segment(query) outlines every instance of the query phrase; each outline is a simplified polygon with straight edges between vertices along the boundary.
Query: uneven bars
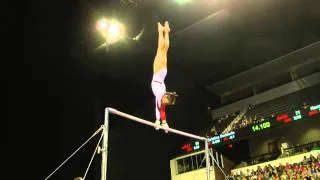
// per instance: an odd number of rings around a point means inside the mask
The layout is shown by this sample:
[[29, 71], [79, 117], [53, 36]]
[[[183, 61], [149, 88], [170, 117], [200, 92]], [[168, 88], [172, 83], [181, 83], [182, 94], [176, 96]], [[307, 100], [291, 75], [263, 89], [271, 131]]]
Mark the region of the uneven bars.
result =
[[[107, 108], [110, 113], [118, 115], [131, 120], [147, 125], [154, 127], [156, 127], [157, 126], [153, 123], [149, 121], [139, 118], [123, 112], [117, 110], [113, 108]], [[175, 129], [169, 128], [165, 128], [161, 126], [159, 126], [159, 129], [162, 129], [167, 131], [170, 132], [184, 136], [185, 136], [196, 139], [204, 141], [207, 141], [207, 138], [195, 135], [181, 131]]]

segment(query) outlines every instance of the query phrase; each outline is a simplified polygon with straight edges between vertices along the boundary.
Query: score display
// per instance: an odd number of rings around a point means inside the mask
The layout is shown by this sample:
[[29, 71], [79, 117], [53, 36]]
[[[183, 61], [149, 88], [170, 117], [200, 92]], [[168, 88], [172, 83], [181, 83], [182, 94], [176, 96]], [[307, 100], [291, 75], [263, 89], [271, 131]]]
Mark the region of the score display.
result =
[[[256, 124], [250, 125], [248, 127], [229, 132], [230, 133], [222, 134], [211, 137], [208, 138], [209, 145], [215, 145], [227, 143], [233, 140], [236, 140], [236, 138], [247, 137], [253, 134], [266, 131], [278, 126], [280, 126], [284, 124], [288, 124], [299, 121], [303, 120], [320, 115], [320, 104], [316, 104], [318, 105], [314, 105], [307, 107], [309, 108], [303, 108], [293, 111], [294, 112], [284, 113], [280, 114], [274, 117], [268, 118], [262, 122]], [[195, 150], [202, 149], [204, 144], [200, 144], [197, 140], [196, 142], [188, 144], [184, 144], [181, 149], [185, 151], [186, 152], [191, 152]]]
[[268, 120], [267, 122], [264, 122], [251, 126], [251, 128], [253, 132], [260, 131], [266, 129], [271, 128], [271, 124]]
[[181, 149], [185, 152], [190, 152], [200, 149], [200, 142], [199, 141], [195, 141], [193, 145], [189, 143], [182, 145]]
[[311, 106], [310, 109], [310, 111], [308, 113], [309, 116], [313, 116], [319, 114], [320, 112], [320, 104], [319, 104], [315, 106]]
[[275, 120], [280, 122], [281, 121], [285, 123], [289, 123], [292, 122], [292, 118], [286, 113], [285, 114], [281, 114], [277, 116], [276, 116]]
[[303, 108], [299, 110], [294, 111], [294, 113], [285, 113], [277, 115], [275, 119], [277, 121], [285, 123], [290, 123], [290, 122], [299, 120], [305, 117], [310, 117], [314, 116], [318, 114], [320, 114], [320, 104], [314, 106], [310, 106], [309, 108]]
[[214, 136], [208, 139], [209, 145], [213, 144], [217, 144], [223, 142], [227, 142], [227, 141], [235, 139], [235, 134], [237, 134], [233, 131], [225, 134], [221, 134], [217, 136]]
[[293, 116], [293, 120], [297, 120], [302, 119], [302, 116], [300, 110], [296, 111], [295, 110], [295, 115]]
[[305, 117], [309, 117], [314, 116], [318, 114], [320, 114], [320, 104], [314, 106], [310, 106], [309, 108], [303, 108], [299, 110], [296, 110], [292, 113], [284, 113], [280, 114], [273, 118], [269, 118], [269, 119], [264, 121], [257, 124], [252, 125], [250, 129], [251, 129], [251, 132], [260, 132], [280, 125], [284, 123], [285, 124], [286, 124], [303, 119]]

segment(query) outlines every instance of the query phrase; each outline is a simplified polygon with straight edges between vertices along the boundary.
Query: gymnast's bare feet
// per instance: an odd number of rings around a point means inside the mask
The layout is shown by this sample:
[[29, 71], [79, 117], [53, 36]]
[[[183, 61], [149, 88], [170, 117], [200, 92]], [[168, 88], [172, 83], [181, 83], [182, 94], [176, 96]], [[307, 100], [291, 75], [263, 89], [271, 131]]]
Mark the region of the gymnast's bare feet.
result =
[[158, 22], [158, 32], [163, 32], [165, 28], [163, 27], [165, 26], [160, 25], [162, 24]]
[[168, 21], [165, 21], [164, 28], [164, 29], [166, 32], [170, 32], [171, 30], [169, 26], [169, 25]]

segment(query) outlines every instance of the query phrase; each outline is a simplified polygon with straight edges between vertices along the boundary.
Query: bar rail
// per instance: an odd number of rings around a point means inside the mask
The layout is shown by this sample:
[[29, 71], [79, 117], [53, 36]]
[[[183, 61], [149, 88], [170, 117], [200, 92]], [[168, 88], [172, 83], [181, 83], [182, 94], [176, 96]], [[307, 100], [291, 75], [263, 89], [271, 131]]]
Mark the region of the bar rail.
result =
[[[110, 113], [132, 120], [146, 125], [151, 126], [155, 128], [157, 128], [156, 127], [155, 123], [139, 118], [134, 116], [117, 110], [113, 108], [107, 108]], [[170, 128], [165, 128], [161, 126], [159, 126], [159, 130], [160, 129], [173, 133], [188, 137], [199, 140], [203, 141], [207, 141], [207, 138], [195, 135], [178, 130]]]

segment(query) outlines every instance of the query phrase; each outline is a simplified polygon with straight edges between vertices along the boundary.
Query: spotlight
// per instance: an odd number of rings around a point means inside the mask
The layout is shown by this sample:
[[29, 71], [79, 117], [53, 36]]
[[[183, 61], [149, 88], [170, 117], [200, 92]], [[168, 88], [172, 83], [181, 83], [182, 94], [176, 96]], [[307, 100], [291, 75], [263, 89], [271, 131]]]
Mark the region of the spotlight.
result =
[[107, 45], [113, 44], [117, 42], [124, 37], [126, 32], [125, 30], [125, 26], [121, 23], [118, 21], [114, 19], [108, 20], [110, 19], [102, 19], [98, 21], [96, 27], [97, 29], [104, 38], [105, 40]]
[[116, 25], [111, 25], [109, 29], [109, 32], [112, 37], [117, 37], [119, 35], [120, 31], [119, 27]]
[[190, 2], [192, 0], [175, 0], [175, 2], [181, 5], [185, 4]]

